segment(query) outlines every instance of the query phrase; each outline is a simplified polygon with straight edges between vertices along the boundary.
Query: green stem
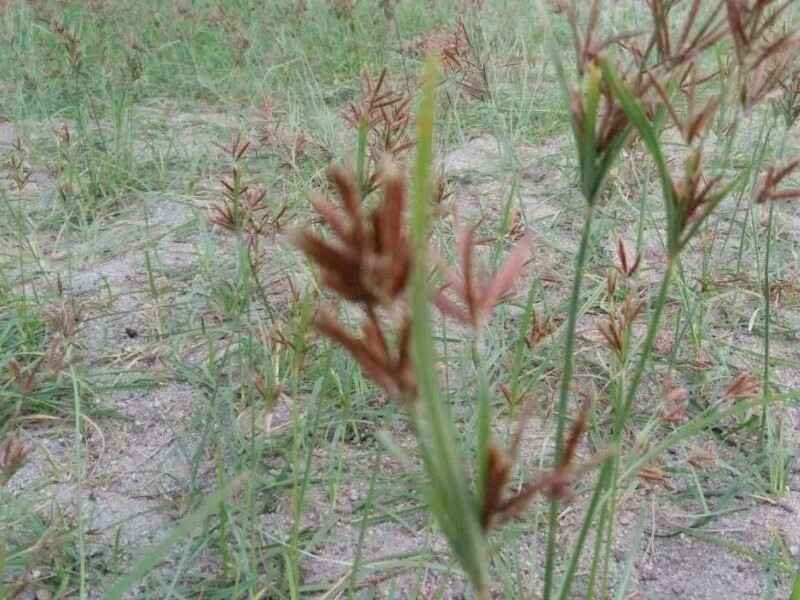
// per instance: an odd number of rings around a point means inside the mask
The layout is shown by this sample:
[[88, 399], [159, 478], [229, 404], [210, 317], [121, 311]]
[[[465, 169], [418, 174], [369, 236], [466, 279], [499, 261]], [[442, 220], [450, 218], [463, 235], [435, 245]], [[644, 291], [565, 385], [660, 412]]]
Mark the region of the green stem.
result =
[[479, 598], [488, 598], [489, 588], [488, 551], [475, 500], [463, 471], [456, 427], [449, 405], [443, 400], [438, 386], [436, 369], [437, 355], [432, 334], [430, 310], [429, 270], [427, 256], [427, 248], [430, 208], [436, 89], [439, 78], [437, 61], [430, 57], [425, 66], [422, 100], [417, 115], [417, 149], [416, 166], [413, 179], [412, 234], [415, 262], [410, 293], [412, 322], [411, 348], [415, 375], [417, 380], [418, 396], [410, 405], [418, 443], [428, 476], [428, 499], [431, 509], [443, 531], [453, 552], [470, 579]]
[[[769, 384], [770, 370], [769, 366], [770, 348], [770, 279], [769, 275], [772, 238], [774, 206], [774, 202], [770, 202], [769, 206], [764, 265], [763, 300], [764, 300], [764, 344], [763, 349], [764, 355], [762, 396], [766, 402], [769, 392]], [[761, 427], [763, 432], [766, 425], [767, 413], [767, 406], [765, 402], [762, 412], [762, 418]]]
[[796, 573], [792, 589], [792, 593], [790, 599], [791, 600], [800, 600], [800, 571], [800, 570]]
[[[602, 502], [602, 508], [595, 530], [595, 537], [591, 567], [587, 587], [586, 598], [594, 598], [594, 590], [598, 569], [600, 562], [600, 554], [602, 547], [603, 536], [602, 533], [605, 528], [605, 521], [609, 514], [609, 510], [608, 501]], [[604, 466], [608, 465], [610, 470], [610, 463], [607, 462]]]
[[[574, 367], [574, 359], [575, 333], [579, 309], [582, 283], [587, 256], [594, 211], [592, 202], [586, 202], [586, 212], [580, 244], [575, 261], [575, 272], [569, 307], [567, 326], [565, 334], [563, 370], [559, 396], [555, 442], [555, 452], [556, 462], [560, 459], [563, 449], [567, 415], [567, 408]], [[544, 579], [544, 588], [543, 599], [547, 600], [551, 598], [555, 565], [556, 533], [558, 522], [559, 503], [558, 499], [553, 499], [550, 504], [548, 519], [548, 533]]]
[[88, 598], [86, 586], [87, 582], [87, 572], [86, 533], [83, 509], [83, 499], [84, 469], [82, 447], [82, 431], [81, 422], [82, 418], [81, 395], [79, 388], [77, 375], [73, 366], [69, 368], [72, 382], [75, 419], [74, 433], [77, 491], [77, 512], [79, 559], [79, 596], [80, 600]]
[[[781, 436], [782, 424], [778, 419], [777, 445], [773, 449], [777, 452], [771, 452], [773, 430], [768, 422], [769, 416], [770, 376], [771, 332], [771, 300], [770, 267], [773, 234], [775, 202], [770, 200], [769, 207], [763, 273], [764, 336], [763, 353], [763, 373], [762, 396], [763, 403], [761, 419], [761, 436], [763, 447], [769, 458], [770, 470], [770, 484], [774, 493], [781, 494], [785, 486], [783, 450]], [[790, 129], [786, 128], [783, 133], [778, 155], [783, 157]]]
[[[609, 478], [611, 490], [607, 502], [611, 504], [608, 511], [607, 530], [607, 538], [606, 558], [604, 566], [603, 591], [601, 598], [605, 595], [607, 580], [607, 571], [615, 520], [615, 507], [619, 478], [619, 470], [624, 428], [646, 369], [659, 328], [660, 323], [666, 301], [675, 263], [675, 257], [669, 257], [648, 326], [648, 330], [628, 387], [623, 393], [622, 402], [618, 403], [613, 439], [613, 452], [605, 462], [603, 469], [608, 467], [611, 473]], [[598, 528], [597, 535], [602, 537], [602, 528]]]
[[356, 175], [359, 192], [363, 195], [365, 194], [366, 180], [367, 152], [368, 152], [367, 141], [369, 125], [367, 115], [365, 115], [358, 124], [357, 137]]
[[659, 291], [648, 326], [647, 333], [625, 397], [622, 409], [617, 416], [615, 432], [615, 439], [622, 439], [622, 429], [629, 414], [639, 386], [642, 380], [659, 328], [661, 318], [666, 302], [669, 288], [676, 260], [674, 256], [668, 258], [666, 269], [660, 285]]
[[[569, 600], [572, 586], [581, 552], [588, 536], [596, 509], [601, 503], [603, 507], [596, 530], [597, 540], [601, 538], [600, 534], [606, 514], [607, 504], [601, 500], [610, 472], [610, 466], [607, 462], [602, 468], [585, 517], [566, 570], [559, 595], [559, 600]], [[595, 557], [592, 567], [592, 575], [590, 579], [590, 589], [592, 588], [597, 561]]]

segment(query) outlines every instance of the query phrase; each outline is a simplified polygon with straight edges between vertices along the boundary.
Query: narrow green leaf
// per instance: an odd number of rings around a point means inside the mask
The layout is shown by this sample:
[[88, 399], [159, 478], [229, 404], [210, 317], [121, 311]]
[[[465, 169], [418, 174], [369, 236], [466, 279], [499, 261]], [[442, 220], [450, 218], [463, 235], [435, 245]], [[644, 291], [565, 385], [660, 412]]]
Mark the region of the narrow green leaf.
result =
[[448, 541], [453, 552], [480, 596], [484, 596], [488, 587], [488, 560], [486, 546], [474, 497], [470, 490], [460, 457], [455, 426], [449, 406], [441, 397], [438, 386], [436, 371], [437, 358], [432, 333], [428, 279], [427, 247], [432, 186], [431, 181], [435, 111], [435, 93], [439, 78], [438, 62], [430, 57], [426, 62], [423, 80], [422, 99], [417, 116], [417, 152], [413, 184], [412, 234], [415, 250], [415, 265], [411, 289], [412, 327], [412, 355], [420, 398], [411, 407], [416, 426], [418, 443], [428, 476], [428, 498], [431, 509]]
[[628, 587], [632, 573], [634, 561], [638, 551], [643, 536], [646, 511], [645, 506], [640, 513], [633, 536], [634, 540], [630, 547], [625, 562], [620, 582], [617, 587], [617, 592], [615, 596], [615, 600], [625, 600]]
[[798, 570], [795, 576], [794, 582], [791, 595], [789, 600], [800, 600], [800, 570]]
[[479, 350], [475, 347], [473, 357], [478, 375], [477, 416], [476, 428], [477, 432], [477, 445], [476, 449], [478, 462], [476, 482], [479, 502], [477, 508], [484, 505], [484, 495], [487, 487], [488, 473], [488, 462], [489, 448], [491, 444], [491, 396], [484, 362], [479, 355]]
[[357, 144], [356, 171], [356, 176], [358, 184], [358, 188], [363, 195], [366, 185], [367, 145], [367, 140], [369, 125], [368, 120], [368, 116], [365, 114], [359, 123], [358, 129]]
[[656, 165], [660, 178], [664, 196], [669, 250], [672, 257], [678, 251], [680, 227], [676, 203], [676, 194], [669, 171], [666, 159], [662, 152], [656, 129], [651, 123], [640, 104], [619, 79], [614, 70], [606, 61], [601, 61], [601, 68], [605, 79], [628, 117], [641, 136]]
[[[576, 143], [578, 147], [583, 194], [588, 201], [593, 202], [596, 197], [596, 191], [600, 185], [596, 174], [597, 160], [597, 151], [596, 126], [598, 119], [600, 92], [601, 72], [595, 67], [590, 65], [588, 73], [585, 78], [585, 87], [583, 101], [583, 124], [575, 123], [574, 130], [577, 134]], [[576, 115], [572, 115], [573, 121]]]

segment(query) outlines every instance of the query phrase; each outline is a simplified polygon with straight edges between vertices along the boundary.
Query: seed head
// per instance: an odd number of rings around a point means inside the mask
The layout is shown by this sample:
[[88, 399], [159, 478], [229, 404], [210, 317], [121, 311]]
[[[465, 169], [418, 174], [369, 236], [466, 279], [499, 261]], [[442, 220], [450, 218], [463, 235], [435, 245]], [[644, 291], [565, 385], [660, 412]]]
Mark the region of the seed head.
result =
[[408, 282], [412, 263], [412, 254], [405, 224], [405, 213], [407, 193], [405, 181], [397, 167], [384, 167], [382, 178], [383, 194], [382, 201], [371, 214], [365, 214], [353, 173], [335, 168], [331, 173], [331, 178], [340, 195], [342, 210], [337, 209], [329, 200], [319, 197], [313, 201], [314, 208], [333, 233], [334, 241], [329, 241], [306, 228], [294, 234], [294, 244], [320, 268], [323, 285], [349, 301], [361, 303], [366, 306], [389, 306], [402, 295]]
[[0, 447], [0, 485], [5, 486], [13, 476], [27, 461], [29, 455], [29, 451], [19, 438], [15, 436], [6, 440]]

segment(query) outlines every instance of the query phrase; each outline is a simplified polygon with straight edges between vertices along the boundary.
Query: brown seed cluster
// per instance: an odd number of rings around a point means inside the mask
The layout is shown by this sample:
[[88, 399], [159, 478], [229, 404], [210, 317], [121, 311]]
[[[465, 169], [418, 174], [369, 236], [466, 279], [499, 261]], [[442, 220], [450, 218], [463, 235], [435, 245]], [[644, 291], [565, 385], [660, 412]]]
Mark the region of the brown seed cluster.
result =
[[511, 289], [530, 256], [530, 237], [524, 237], [520, 240], [493, 277], [489, 279], [480, 276], [476, 271], [474, 254], [476, 246], [475, 227], [464, 229], [459, 237], [458, 246], [461, 270], [461, 276], [443, 267], [448, 282], [439, 290], [435, 298], [435, 304], [444, 314], [471, 326], [476, 330], [485, 323], [494, 308]]
[[524, 414], [520, 419], [508, 453], [493, 445], [488, 450], [486, 486], [483, 492], [483, 502], [481, 514], [481, 522], [484, 530], [500, 524], [509, 519], [518, 517], [536, 495], [542, 494], [551, 499], [563, 499], [569, 495], [570, 487], [578, 477], [596, 464], [597, 458], [584, 465], [578, 465], [576, 460], [578, 444], [587, 427], [591, 402], [589, 396], [585, 396], [583, 403], [566, 440], [564, 451], [553, 469], [541, 474], [522, 486], [520, 490], [508, 496], [505, 495], [511, 476], [513, 465], [517, 457], [522, 434], [529, 415]]
[[370, 161], [370, 172], [364, 174], [361, 191], [366, 195], [378, 187], [381, 174], [381, 168], [387, 161], [400, 162], [407, 151], [415, 145], [409, 131], [412, 122], [411, 109], [412, 97], [393, 88], [389, 79], [388, 69], [384, 67], [375, 81], [365, 70], [362, 80], [362, 92], [358, 100], [350, 105], [348, 109], [343, 115], [344, 120], [355, 130], [366, 128], [368, 152]]
[[431, 31], [418, 37], [411, 45], [413, 51], [420, 55], [434, 54], [439, 55], [444, 73], [458, 84], [466, 97], [477, 100], [487, 100], [492, 96], [489, 75], [489, 60], [473, 40], [468, 31], [461, 17], [452, 27]]
[[[353, 174], [341, 169], [333, 169], [329, 175], [341, 199], [341, 210], [324, 197], [316, 197], [312, 204], [334, 237], [331, 241], [308, 229], [294, 233], [294, 244], [318, 266], [323, 286], [343, 299], [360, 306], [367, 315], [361, 326], [361, 337], [354, 336], [327, 310], [319, 312], [315, 321], [319, 331], [346, 349], [360, 365], [366, 374], [392, 396], [405, 401], [413, 400], [416, 390], [410, 359], [410, 322], [407, 316], [404, 297], [412, 267], [412, 254], [406, 223], [407, 186], [400, 170], [392, 165], [382, 168], [381, 185], [383, 193], [380, 203], [368, 214], [362, 206], [362, 197]], [[394, 315], [395, 345], [391, 343], [386, 326], [378, 314], [378, 309], [385, 309]]]
[[21, 469], [27, 461], [29, 454], [29, 450], [18, 437], [14, 436], [9, 438], [0, 445], [0, 486], [5, 486], [19, 469]]
[[782, 182], [788, 177], [796, 173], [800, 165], [800, 158], [795, 158], [790, 161], [784, 166], [780, 168], [773, 166], [769, 167], [760, 180], [755, 192], [755, 199], [756, 203], [761, 204], [773, 201], [787, 201], [800, 199], [800, 188], [786, 189], [778, 189]]
[[11, 377], [17, 388], [18, 393], [23, 397], [32, 394], [42, 382], [49, 378], [56, 377], [60, 374], [64, 366], [65, 356], [65, 350], [62, 338], [57, 335], [52, 337], [48, 346], [47, 353], [31, 363], [26, 365], [16, 358], [9, 359], [8, 366]]
[[[266, 255], [261, 243], [262, 239], [269, 235], [278, 233], [284, 229], [287, 219], [288, 205], [285, 201], [277, 210], [268, 202], [266, 190], [253, 188], [248, 182], [241, 164], [244, 158], [251, 149], [251, 142], [242, 139], [241, 134], [237, 134], [227, 146], [216, 144], [228, 157], [231, 163], [228, 175], [220, 180], [222, 188], [221, 199], [209, 206], [209, 223], [230, 232], [240, 234], [247, 241], [248, 259], [252, 272], [256, 278], [266, 259]], [[256, 282], [260, 289], [261, 284]]]
[[391, 306], [406, 289], [412, 264], [410, 247], [405, 225], [405, 212], [407, 193], [405, 181], [394, 166], [383, 169], [382, 183], [383, 199], [372, 213], [368, 214], [363, 210], [361, 194], [352, 175], [340, 169], [331, 170], [330, 176], [341, 198], [342, 210], [337, 209], [329, 200], [319, 196], [313, 200], [313, 206], [333, 234], [335, 240], [329, 241], [309, 230], [300, 231], [295, 236], [295, 244], [320, 267], [323, 284], [346, 300], [363, 304], [368, 307]]

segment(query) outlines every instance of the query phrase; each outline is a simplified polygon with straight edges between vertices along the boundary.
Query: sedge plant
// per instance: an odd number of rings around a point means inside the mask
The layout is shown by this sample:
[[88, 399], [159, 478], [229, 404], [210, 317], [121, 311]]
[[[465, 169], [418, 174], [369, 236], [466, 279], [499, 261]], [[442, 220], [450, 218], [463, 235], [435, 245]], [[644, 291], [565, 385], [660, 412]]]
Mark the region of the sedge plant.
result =
[[491, 440], [491, 399], [483, 372], [479, 377], [477, 461], [471, 477], [458, 436], [458, 422], [442, 392], [437, 374], [438, 348], [434, 342], [431, 309], [434, 305], [446, 316], [462, 322], [478, 336], [498, 303], [511, 289], [530, 256], [530, 239], [523, 237], [491, 278], [481, 278], [476, 269], [474, 228], [459, 235], [460, 275], [444, 270], [445, 286], [432, 289], [430, 273], [436, 262], [428, 245], [434, 190], [432, 180], [435, 98], [438, 75], [437, 61], [430, 59], [426, 64], [420, 106], [416, 117], [417, 149], [409, 211], [407, 182], [399, 167], [387, 165], [380, 169], [381, 200], [370, 215], [364, 212], [358, 175], [336, 168], [330, 174], [341, 199], [341, 209], [320, 196], [312, 204], [334, 235], [331, 241], [306, 228], [295, 233], [295, 243], [319, 269], [322, 286], [364, 314], [360, 336], [350, 332], [328, 308], [318, 311], [316, 329], [352, 354], [364, 372], [411, 415], [418, 448], [427, 475], [425, 489], [429, 507], [457, 559], [481, 599], [490, 597], [488, 532], [510, 518], [517, 517], [536, 494], [564, 498], [575, 478], [594, 464], [578, 465], [576, 449], [588, 421], [589, 404], [584, 404], [565, 438], [565, 449], [558, 464], [513, 491], [509, 489], [513, 465], [525, 419], [521, 419], [508, 451], [502, 449]]
[[[543, 598], [569, 598], [589, 530], [597, 530], [588, 591], [592, 597], [599, 576], [600, 596], [608, 594], [608, 563], [614, 531], [615, 504], [620, 492], [646, 463], [639, 456], [626, 465], [624, 442], [639, 388], [644, 381], [680, 257], [738, 181], [704, 174], [705, 138], [724, 98], [707, 94], [703, 86], [714, 79], [701, 69], [703, 54], [728, 41], [737, 48], [740, 109], [752, 111], [781, 79], [774, 71], [756, 79], [752, 76], [777, 50], [789, 47], [792, 38], [783, 32], [765, 43], [782, 8], [770, 13], [742, 10], [738, 4], [722, 2], [707, 15], [698, 0], [682, 16], [676, 37], [671, 3], [651, 2], [653, 28], [644, 46], [633, 33], [602, 38], [598, 32], [601, 1], [591, 2], [586, 27], [581, 29], [576, 9], [565, 9], [573, 33], [577, 83], [571, 83], [557, 51], [551, 54], [568, 104], [577, 157], [578, 185], [586, 203], [563, 335], [563, 357], [556, 413], [553, 468], [510, 495], [506, 492], [524, 418], [507, 453], [491, 442], [491, 405], [486, 376], [478, 360], [477, 463], [470, 478], [458, 440], [456, 420], [442, 393], [435, 368], [439, 359], [432, 332], [431, 304], [477, 333], [525, 266], [528, 242], [524, 237], [489, 282], [479, 282], [474, 265], [474, 228], [459, 235], [460, 276], [445, 272], [445, 285], [436, 292], [430, 288], [431, 253], [428, 247], [431, 208], [436, 62], [427, 62], [420, 107], [416, 117], [416, 144], [410, 228], [405, 223], [407, 191], [401, 170], [383, 166], [374, 182], [383, 189], [383, 199], [369, 216], [363, 213], [364, 171], [365, 128], [362, 121], [357, 174], [335, 169], [331, 175], [342, 201], [342, 211], [321, 197], [313, 205], [334, 235], [333, 243], [306, 229], [297, 233], [295, 243], [319, 267], [322, 286], [363, 312], [361, 336], [351, 334], [328, 309], [317, 316], [317, 329], [351, 354], [367, 375], [410, 413], [427, 477], [428, 504], [455, 556], [481, 598], [490, 594], [487, 531], [518, 513], [536, 493], [549, 497]], [[653, 161], [660, 182], [665, 214], [666, 261], [656, 295], [649, 303], [630, 296], [601, 332], [617, 355], [620, 375], [609, 451], [587, 465], [602, 463], [578, 534], [559, 585], [555, 586], [560, 503], [572, 481], [588, 467], [576, 465], [577, 442], [587, 424], [589, 406], [572, 409], [575, 342], [595, 211], [606, 198], [606, 183], [624, 148], [640, 141]], [[724, 411], [704, 413], [657, 446], [662, 450], [724, 417], [743, 412], [747, 407], [740, 405]], [[672, 125], [681, 135], [685, 152], [683, 173], [676, 177], [666, 157], [661, 134]], [[649, 320], [642, 344], [632, 348], [630, 324], [646, 311]], [[630, 278], [638, 267], [619, 246], [620, 273]], [[624, 48], [628, 57], [627, 66], [611, 59], [613, 48]]]
[[[668, 298], [671, 281], [680, 264], [680, 256], [735, 185], [736, 178], [724, 183], [722, 176], [706, 177], [703, 166], [709, 126], [723, 99], [712, 95], [699, 104], [700, 88], [714, 77], [701, 73], [702, 56], [716, 45], [730, 40], [737, 52], [740, 109], [749, 111], [762, 102], [781, 78], [780, 67], [762, 68], [777, 53], [797, 46], [791, 34], [775, 32], [774, 23], [788, 4], [761, 2], [752, 7], [733, 2], [721, 2], [705, 15], [699, 0], [695, 0], [684, 15], [675, 40], [670, 12], [674, 5], [657, 1], [649, 4], [654, 26], [645, 45], [639, 45], [632, 36], [619, 36], [603, 41], [594, 41], [601, 3], [592, 1], [585, 31], [580, 32], [575, 7], [566, 10], [573, 31], [579, 84], [573, 88], [567, 81], [557, 53], [552, 54], [570, 103], [582, 190], [589, 206], [583, 227], [591, 227], [591, 207], [596, 200], [592, 193], [602, 182], [618, 153], [610, 154], [610, 164], [601, 161], [602, 170], [593, 169], [591, 144], [602, 137], [595, 134], [598, 110], [597, 98], [604, 92], [608, 101], [602, 109], [600, 123], [614, 122], [615, 110], [619, 132], [634, 130], [653, 160], [659, 177], [665, 210], [666, 262], [655, 300], [651, 303], [648, 326], [641, 346], [632, 352], [623, 343], [618, 327], [605, 329], [604, 336], [616, 353], [632, 359], [629, 376], [625, 377], [616, 411], [611, 451], [598, 480], [589, 513], [600, 495], [602, 504], [589, 583], [589, 597], [593, 597], [601, 539], [606, 538], [605, 565], [600, 597], [607, 595], [607, 568], [613, 536], [614, 501], [623, 482], [619, 472], [623, 451], [623, 437], [648, 366]], [[677, 178], [671, 171], [660, 134], [671, 123], [683, 138], [685, 153], [684, 172]], [[559, 419], [563, 418], [570, 393], [574, 328], [568, 325], [564, 341], [565, 355], [559, 406]], [[544, 597], [552, 597], [558, 502], [551, 504]], [[558, 597], [569, 598], [572, 573], [584, 539], [581, 534]], [[582, 244], [576, 260], [576, 272], [570, 308], [577, 307], [584, 261]], [[622, 46], [632, 58], [625, 68], [610, 58], [609, 47]], [[560, 451], [564, 426], [559, 424], [556, 431], [556, 452]], [[674, 99], [677, 91], [687, 100], [679, 108]], [[767, 180], [767, 186], [774, 191], [776, 183]], [[620, 133], [620, 145], [626, 143], [626, 136]]]

